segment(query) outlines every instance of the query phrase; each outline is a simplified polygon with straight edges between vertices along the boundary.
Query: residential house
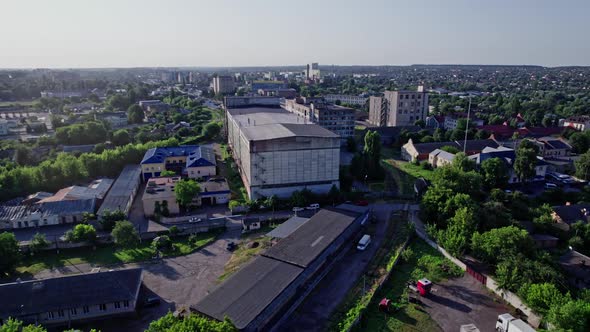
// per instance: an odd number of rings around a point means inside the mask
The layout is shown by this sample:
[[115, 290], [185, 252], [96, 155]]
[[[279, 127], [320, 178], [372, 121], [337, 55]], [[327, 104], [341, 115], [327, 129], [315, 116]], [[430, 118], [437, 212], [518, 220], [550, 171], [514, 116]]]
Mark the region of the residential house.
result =
[[549, 249], [554, 248], [558, 245], [559, 241], [559, 238], [546, 234], [532, 234], [531, 237], [535, 243], [537, 247], [544, 249]]
[[571, 225], [579, 221], [587, 223], [590, 221], [590, 204], [586, 203], [578, 204], [572, 204], [568, 202], [566, 205], [553, 207], [552, 216], [555, 222], [557, 227], [566, 231], [570, 229]]
[[452, 164], [453, 161], [456, 154], [450, 153], [440, 149], [436, 149], [430, 153], [428, 158], [428, 162], [433, 168], [441, 167]]
[[570, 250], [559, 258], [559, 263], [563, 270], [565, 270], [568, 276], [568, 280], [569, 284], [581, 290], [590, 288], [590, 257], [584, 255], [574, 250]]
[[428, 160], [430, 153], [435, 150], [447, 146], [454, 147], [460, 151], [464, 151], [468, 155], [477, 154], [487, 147], [498, 147], [499, 145], [496, 141], [491, 139], [477, 140], [468, 140], [466, 146], [463, 141], [434, 142], [428, 143], [421, 143], [415, 144], [411, 138], [407, 143], [402, 146], [401, 151], [401, 155], [404, 160], [411, 161], [420, 160], [418, 161]]
[[566, 157], [570, 156], [572, 149], [571, 145], [570, 145], [561, 138], [551, 137], [542, 137], [530, 141], [539, 147], [539, 155], [547, 159], [557, 159]]
[[560, 126], [563, 127], [567, 127], [572, 128], [579, 131], [585, 131], [590, 130], [590, 116], [586, 115], [581, 115], [579, 116], [574, 116], [564, 120], [560, 120]]
[[108, 122], [111, 127], [116, 128], [126, 126], [128, 125], [128, 118], [126, 113], [124, 112], [101, 112], [103, 113], [98, 113], [94, 114], [95, 120], [102, 120]]
[[145, 154], [141, 164], [143, 179], [145, 181], [152, 177], [159, 177], [162, 171], [166, 170], [173, 171], [179, 175], [184, 175], [190, 178], [208, 178], [216, 175], [216, 164], [215, 155], [212, 147], [207, 145], [200, 146], [192, 145], [185, 146], [153, 148], [148, 150]]
[[142, 268], [111, 270], [104, 272], [99, 272], [64, 276], [53, 278], [0, 284], [0, 297], [6, 299], [0, 302], [0, 324], [10, 317], [18, 319], [27, 324], [39, 324], [52, 326], [67, 325], [95, 320], [134, 314], [137, 306], [142, 279]]
[[[466, 120], [468, 116], [467, 113], [452, 113], [454, 114], [446, 115], [444, 118], [444, 123], [443, 125], [445, 130], [454, 130], [456, 129], [458, 124], [461, 119], [465, 119]], [[483, 126], [484, 122], [483, 120], [474, 117], [470, 117], [470, 126], [472, 125], [477, 127], [478, 126]]]
[[[486, 159], [498, 158], [504, 162], [509, 170], [509, 183], [519, 183], [520, 179], [514, 170], [514, 162], [516, 158], [516, 150], [502, 146], [497, 147], [485, 147], [480, 153], [470, 156], [470, 159], [474, 160], [479, 167]], [[535, 166], [535, 174], [533, 178], [528, 181], [544, 181], [548, 165], [545, 161], [538, 157]]]
[[426, 123], [426, 127], [429, 128], [440, 129], [444, 129], [445, 120], [445, 116], [437, 115], [433, 115], [435, 116], [428, 116], [425, 121]]

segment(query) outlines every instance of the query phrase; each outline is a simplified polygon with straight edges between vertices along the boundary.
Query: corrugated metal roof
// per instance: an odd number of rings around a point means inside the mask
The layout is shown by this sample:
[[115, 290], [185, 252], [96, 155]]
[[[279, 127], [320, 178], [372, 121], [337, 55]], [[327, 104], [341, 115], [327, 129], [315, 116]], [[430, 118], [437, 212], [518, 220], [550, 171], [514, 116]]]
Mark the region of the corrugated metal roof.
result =
[[127, 165], [122, 171], [116, 181], [115, 181], [97, 213], [100, 217], [106, 210], [113, 211], [120, 209], [124, 209], [127, 205], [131, 197], [132, 192], [138, 184], [141, 173], [141, 167], [138, 165]]

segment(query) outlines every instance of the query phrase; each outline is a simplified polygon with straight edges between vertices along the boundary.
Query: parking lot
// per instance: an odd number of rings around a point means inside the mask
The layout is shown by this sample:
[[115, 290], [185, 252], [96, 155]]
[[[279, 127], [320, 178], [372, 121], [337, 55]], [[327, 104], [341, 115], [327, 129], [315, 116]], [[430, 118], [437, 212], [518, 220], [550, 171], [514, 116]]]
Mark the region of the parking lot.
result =
[[463, 277], [448, 280], [439, 284], [434, 285], [431, 294], [427, 297], [421, 297], [422, 305], [424, 309], [437, 323], [443, 331], [459, 331], [461, 325], [468, 324], [475, 324], [481, 332], [491, 332], [495, 331], [495, 323], [499, 314], [511, 312], [511, 308], [501, 302], [502, 301], [490, 292], [484, 286], [466, 273]]

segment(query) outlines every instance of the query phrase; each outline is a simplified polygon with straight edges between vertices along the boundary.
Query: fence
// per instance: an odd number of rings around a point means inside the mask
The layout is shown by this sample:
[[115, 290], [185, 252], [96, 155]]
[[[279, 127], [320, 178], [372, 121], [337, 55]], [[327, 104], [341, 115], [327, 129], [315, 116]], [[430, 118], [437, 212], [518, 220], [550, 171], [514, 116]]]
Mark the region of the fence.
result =
[[508, 303], [515, 308], [523, 312], [528, 317], [526, 321], [534, 327], [539, 327], [542, 317], [534, 313], [531, 309], [527, 307], [517, 295], [509, 291], [500, 289], [498, 286], [497, 282], [487, 275], [476, 272], [464, 263], [452, 256], [434, 242], [424, 233], [416, 227], [416, 234], [426, 242], [462, 269], [467, 272]]

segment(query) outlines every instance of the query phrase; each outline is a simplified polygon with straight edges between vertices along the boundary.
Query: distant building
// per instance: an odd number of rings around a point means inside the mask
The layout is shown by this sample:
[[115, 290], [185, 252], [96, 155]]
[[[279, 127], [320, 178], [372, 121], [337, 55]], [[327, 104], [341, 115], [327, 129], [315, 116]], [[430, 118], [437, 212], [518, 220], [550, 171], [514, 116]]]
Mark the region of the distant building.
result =
[[213, 78], [213, 89], [215, 94], [225, 94], [232, 93], [235, 91], [234, 82], [233, 78], [230, 76], [223, 76], [219, 75]]
[[317, 63], [311, 63], [306, 65], [305, 74], [307, 80], [314, 81], [319, 81], [321, 77], [320, 73], [319, 64]]
[[570, 117], [564, 120], [560, 121], [560, 126], [563, 127], [567, 127], [572, 128], [579, 131], [585, 131], [590, 130], [590, 116], [586, 115], [579, 115], [581, 116], [576, 116]]
[[185, 146], [153, 148], [148, 150], [145, 154], [141, 164], [143, 180], [147, 180], [152, 177], [159, 177], [162, 171], [167, 170], [176, 172], [177, 175], [184, 175], [190, 178], [208, 178], [216, 175], [216, 164], [215, 155], [212, 147], [206, 145], [202, 146], [190, 145]]
[[255, 81], [253, 81], [251, 85], [251, 89], [254, 93], [255, 92], [259, 90], [268, 90], [287, 89], [288, 87], [288, 83], [281, 81], [259, 80]]
[[[507, 165], [508, 173], [508, 182], [512, 184], [521, 182], [514, 169], [514, 163], [516, 159], [516, 150], [504, 146], [490, 147], [492, 146], [483, 148], [480, 153], [472, 155], [469, 158], [475, 161], [479, 167], [486, 159], [498, 158]], [[535, 166], [535, 174], [531, 181], [544, 181], [547, 172], [548, 164], [543, 160], [538, 157]]]
[[385, 91], [383, 97], [378, 97], [372, 96], [369, 100], [369, 123], [376, 126], [404, 126], [413, 125], [418, 120], [425, 120], [428, 113], [428, 94], [424, 91], [422, 86], [418, 86], [418, 91]]
[[344, 104], [362, 106], [366, 104], [368, 100], [368, 97], [359, 96], [355, 95], [350, 95], [332, 94], [328, 94], [324, 96], [325, 100], [330, 103], [335, 103], [339, 101]]
[[562, 158], [567, 157], [571, 155], [572, 147], [566, 142], [563, 139], [554, 137], [542, 137], [530, 141], [539, 147], [539, 155], [545, 158], [551, 159], [552, 158]]
[[104, 178], [102, 179], [95, 180], [87, 186], [71, 186], [60, 190], [52, 196], [40, 200], [39, 203], [62, 201], [68, 200], [69, 201], [74, 200], [97, 199], [100, 203], [104, 199], [107, 193], [110, 189], [113, 183], [113, 179]]
[[[310, 124], [304, 119], [279, 107], [257, 106], [248, 102], [246, 106], [235, 108], [226, 107], [226, 123], [228, 142], [250, 199], [254, 199], [276, 195], [283, 198], [289, 197], [296, 190], [308, 189], [317, 193], [327, 193], [333, 185], [339, 187], [340, 136], [315, 124]], [[226, 103], [231, 99], [226, 98]]]
[[94, 118], [95, 116], [95, 120], [99, 120], [106, 121], [111, 127], [115, 128], [122, 127], [128, 125], [128, 118], [126, 112], [103, 112], [101, 113], [95, 113]]
[[450, 153], [440, 149], [436, 149], [430, 153], [428, 158], [428, 162], [433, 168], [442, 167], [447, 165], [451, 165], [455, 157], [455, 154]]
[[44, 98], [65, 98], [80, 97], [84, 96], [82, 92], [74, 91], [65, 91], [61, 92], [53, 91], [42, 91], [41, 93], [41, 97]]
[[[455, 114], [451, 114], [444, 116], [444, 121], [443, 128], [446, 130], [455, 130], [460, 120], [463, 119], [467, 120], [468, 115], [466, 114], [468, 113], [453, 113]], [[484, 125], [484, 121], [480, 119], [471, 116], [470, 119], [470, 127], [482, 126]]]
[[86, 322], [87, 321], [134, 314], [137, 306], [142, 280], [142, 268], [129, 269], [72, 275], [53, 278], [0, 284], [0, 297], [11, 300], [0, 301], [0, 322], [5, 321], [10, 317], [18, 319], [27, 324], [40, 324], [52, 326]]
[[570, 204], [569, 202], [565, 205], [552, 207], [552, 216], [558, 227], [567, 231], [570, 229], [571, 225], [579, 221], [586, 223], [590, 222], [590, 204], [586, 203], [576, 204]]
[[426, 125], [427, 128], [442, 129], [444, 129], [445, 125], [445, 116], [435, 115], [433, 116], [428, 116], [425, 121]]
[[296, 90], [292, 88], [287, 88], [289, 89], [261, 89], [257, 90], [257, 94], [264, 96], [277, 96], [283, 98], [287, 98], [289, 99], [294, 98], [298, 95], [297, 94]]
[[355, 122], [354, 118], [355, 110], [350, 108], [335, 105], [327, 103], [323, 98], [308, 98], [303, 97], [299, 98], [286, 100], [284, 106], [286, 110], [299, 116], [312, 123], [315, 123], [339, 135], [344, 140], [349, 137], [354, 136], [354, 128]]
[[1, 119], [0, 120], [0, 136], [8, 135], [9, 133], [9, 124], [7, 120]]
[[567, 273], [568, 279], [569, 284], [581, 290], [590, 288], [590, 257], [584, 255], [574, 250], [570, 250], [559, 258], [559, 263], [562, 269]]

